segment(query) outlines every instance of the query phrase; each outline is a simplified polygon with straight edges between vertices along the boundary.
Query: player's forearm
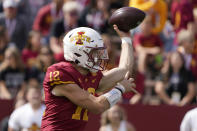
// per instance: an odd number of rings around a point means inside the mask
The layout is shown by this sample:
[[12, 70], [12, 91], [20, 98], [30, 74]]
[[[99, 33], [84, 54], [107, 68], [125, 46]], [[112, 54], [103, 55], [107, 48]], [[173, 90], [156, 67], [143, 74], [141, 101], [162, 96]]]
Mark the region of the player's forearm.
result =
[[134, 60], [133, 55], [133, 49], [132, 44], [125, 41], [123, 41], [122, 44], [122, 48], [120, 57], [119, 66], [120, 69], [124, 69], [123, 71], [126, 75], [126, 72], [130, 70], [132, 68], [133, 64], [133, 58]]
[[104, 76], [100, 82], [99, 86], [96, 91], [96, 93], [100, 92], [104, 92], [108, 91], [113, 88], [116, 84], [124, 79], [126, 72], [125, 74], [125, 69], [123, 69], [116, 67], [118, 68], [113, 68], [113, 69], [109, 71], [104, 73]]
[[106, 98], [106, 96], [105, 98], [102, 94], [101, 96], [97, 97], [97, 101], [96, 108], [93, 110], [91, 110], [89, 111], [95, 114], [99, 114], [110, 108], [110, 105]]
[[[87, 110], [95, 114], [99, 114], [103, 112], [108, 109], [115, 104], [121, 99], [122, 95], [123, 92], [124, 94], [124, 89], [118, 89], [116, 88], [98, 97], [96, 97], [90, 94], [87, 96], [88, 95], [84, 95], [80, 96], [80, 97], [76, 102], [72, 101], [76, 104], [82, 107], [82, 108], [89, 109]], [[120, 91], [121, 90], [123, 91]]]
[[80, 106], [95, 114], [99, 114], [110, 108], [110, 104], [107, 99], [104, 95], [102, 95], [98, 97], [96, 97], [90, 94], [88, 98], [81, 99], [81, 101], [79, 105]]
[[[53, 88], [52, 93], [53, 95], [58, 96], [64, 96], [74, 103], [74, 104], [79, 106], [85, 109], [87, 109], [91, 112], [96, 114], [101, 113], [110, 107], [109, 103], [106, 98], [107, 97], [102, 96], [96, 97], [94, 95], [90, 94], [90, 92], [83, 90], [75, 84], [70, 84], [68, 85], [57, 85], [57, 86]], [[94, 90], [92, 93], [94, 94]]]

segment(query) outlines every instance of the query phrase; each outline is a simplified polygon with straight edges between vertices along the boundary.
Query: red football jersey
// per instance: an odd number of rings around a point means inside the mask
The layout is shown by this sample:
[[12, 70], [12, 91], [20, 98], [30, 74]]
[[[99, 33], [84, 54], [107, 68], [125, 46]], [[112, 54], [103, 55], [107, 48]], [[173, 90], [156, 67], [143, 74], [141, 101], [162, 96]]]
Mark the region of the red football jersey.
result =
[[46, 109], [42, 119], [42, 123], [41, 130], [44, 131], [82, 131], [85, 127], [86, 124], [88, 120], [88, 110], [80, 107], [74, 104], [68, 99], [65, 97], [54, 96], [51, 92], [53, 88], [57, 85], [62, 84], [75, 84], [79, 85], [79, 87], [95, 95], [95, 91], [98, 87], [100, 81], [102, 77], [102, 73], [100, 71], [96, 73], [90, 73], [85, 76], [81, 74], [73, 67], [71, 63], [67, 62], [60, 62], [49, 67], [47, 70], [45, 78], [43, 84], [45, 95], [45, 99]]

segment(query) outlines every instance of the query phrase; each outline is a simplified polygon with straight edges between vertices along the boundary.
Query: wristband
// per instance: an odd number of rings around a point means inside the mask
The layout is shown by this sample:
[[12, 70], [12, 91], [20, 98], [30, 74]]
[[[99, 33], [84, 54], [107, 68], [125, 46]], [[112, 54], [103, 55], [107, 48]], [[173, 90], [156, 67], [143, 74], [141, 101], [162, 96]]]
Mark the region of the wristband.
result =
[[123, 94], [123, 92], [120, 88], [116, 87], [114, 88], [118, 90], [121, 92], [122, 96]]
[[114, 87], [120, 90], [122, 94], [122, 96], [125, 92], [125, 89], [123, 85], [119, 83], [116, 83], [118, 84]]
[[121, 91], [115, 88], [110, 91], [104, 94], [103, 96], [105, 96], [110, 105], [110, 107], [111, 107], [117, 103], [119, 101], [120, 101], [122, 94], [121, 96]]
[[131, 45], [132, 45], [132, 42], [130, 37], [122, 37], [121, 39], [123, 45], [123, 43], [127, 43]]

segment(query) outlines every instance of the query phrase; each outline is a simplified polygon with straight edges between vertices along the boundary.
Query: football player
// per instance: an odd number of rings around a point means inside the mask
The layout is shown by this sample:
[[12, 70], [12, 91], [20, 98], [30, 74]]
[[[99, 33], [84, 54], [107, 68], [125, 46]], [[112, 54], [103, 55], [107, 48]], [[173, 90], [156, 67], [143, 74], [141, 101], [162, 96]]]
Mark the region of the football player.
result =
[[[90, 28], [85, 27], [81, 27], [74, 29], [67, 33], [63, 40], [64, 52], [64, 57], [67, 62], [61, 62], [53, 65], [48, 68], [46, 74], [43, 84], [45, 95], [45, 100], [46, 108], [45, 112], [43, 116], [41, 130], [44, 131], [83, 131], [86, 124], [88, 120], [88, 112], [101, 113], [109, 108], [115, 104], [120, 100], [123, 93], [131, 91], [134, 84], [132, 81], [132, 78], [128, 79], [128, 71], [132, 68], [133, 58], [133, 49], [132, 44], [129, 33], [120, 31], [116, 25], [114, 25], [114, 28], [122, 40], [120, 62], [118, 67], [108, 71], [103, 74], [101, 72], [104, 68], [108, 59], [108, 55], [102, 39], [99, 33], [94, 30]], [[104, 92], [108, 91], [108, 92], [96, 97], [95, 94], [99, 92]]]

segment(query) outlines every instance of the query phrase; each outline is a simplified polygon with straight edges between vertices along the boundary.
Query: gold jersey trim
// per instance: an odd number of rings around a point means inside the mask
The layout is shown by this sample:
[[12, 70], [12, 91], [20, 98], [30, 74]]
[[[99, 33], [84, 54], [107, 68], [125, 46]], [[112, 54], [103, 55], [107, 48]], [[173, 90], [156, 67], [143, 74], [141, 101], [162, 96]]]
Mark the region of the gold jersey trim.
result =
[[73, 81], [58, 81], [50, 83], [51, 86], [55, 85], [66, 84], [75, 84], [75, 82]]

